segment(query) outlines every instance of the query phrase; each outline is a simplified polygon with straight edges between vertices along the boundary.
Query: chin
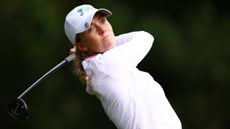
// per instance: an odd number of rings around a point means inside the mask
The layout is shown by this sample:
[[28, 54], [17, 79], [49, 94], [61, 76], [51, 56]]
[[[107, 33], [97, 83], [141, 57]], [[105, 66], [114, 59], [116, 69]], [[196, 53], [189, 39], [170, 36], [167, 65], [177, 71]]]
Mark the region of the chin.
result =
[[107, 51], [114, 48], [114, 46], [109, 46], [111, 47], [108, 47], [104, 50]]

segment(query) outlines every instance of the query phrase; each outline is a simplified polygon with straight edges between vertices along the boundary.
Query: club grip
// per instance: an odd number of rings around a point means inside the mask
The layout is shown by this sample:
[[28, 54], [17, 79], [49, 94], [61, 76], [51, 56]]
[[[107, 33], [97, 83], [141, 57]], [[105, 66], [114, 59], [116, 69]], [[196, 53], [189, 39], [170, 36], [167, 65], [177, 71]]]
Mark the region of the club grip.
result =
[[69, 55], [69, 56], [65, 58], [65, 60], [67, 63], [70, 62], [76, 58], [76, 55], [74, 54], [73, 54]]

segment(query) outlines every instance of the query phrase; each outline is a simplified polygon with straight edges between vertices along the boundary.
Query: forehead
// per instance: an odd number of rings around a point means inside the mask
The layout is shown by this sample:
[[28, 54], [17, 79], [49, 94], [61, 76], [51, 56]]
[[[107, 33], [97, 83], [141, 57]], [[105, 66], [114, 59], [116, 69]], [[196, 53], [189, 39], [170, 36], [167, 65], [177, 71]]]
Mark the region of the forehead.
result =
[[95, 14], [91, 23], [90, 26], [94, 24], [96, 22], [103, 18], [105, 18], [105, 16], [100, 14]]
[[107, 17], [107, 15], [106, 14], [101, 12], [97, 12], [94, 16], [93, 18], [98, 18]]

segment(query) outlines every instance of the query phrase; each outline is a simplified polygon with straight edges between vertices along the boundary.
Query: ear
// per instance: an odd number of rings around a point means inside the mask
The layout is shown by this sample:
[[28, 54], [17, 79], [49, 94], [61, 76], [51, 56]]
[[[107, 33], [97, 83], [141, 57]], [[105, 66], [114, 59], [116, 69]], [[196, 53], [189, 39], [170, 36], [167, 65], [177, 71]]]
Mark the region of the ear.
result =
[[76, 43], [76, 48], [77, 46], [78, 50], [85, 52], [88, 51], [88, 48], [82, 44], [80, 43]]

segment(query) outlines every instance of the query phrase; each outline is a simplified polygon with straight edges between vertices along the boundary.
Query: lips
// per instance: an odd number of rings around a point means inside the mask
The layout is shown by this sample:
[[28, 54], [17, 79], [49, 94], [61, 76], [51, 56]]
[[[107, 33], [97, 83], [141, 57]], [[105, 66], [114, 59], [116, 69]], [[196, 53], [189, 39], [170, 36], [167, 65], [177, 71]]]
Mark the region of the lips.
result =
[[110, 34], [109, 34], [105, 36], [104, 36], [103, 40], [104, 40], [110, 36]]

